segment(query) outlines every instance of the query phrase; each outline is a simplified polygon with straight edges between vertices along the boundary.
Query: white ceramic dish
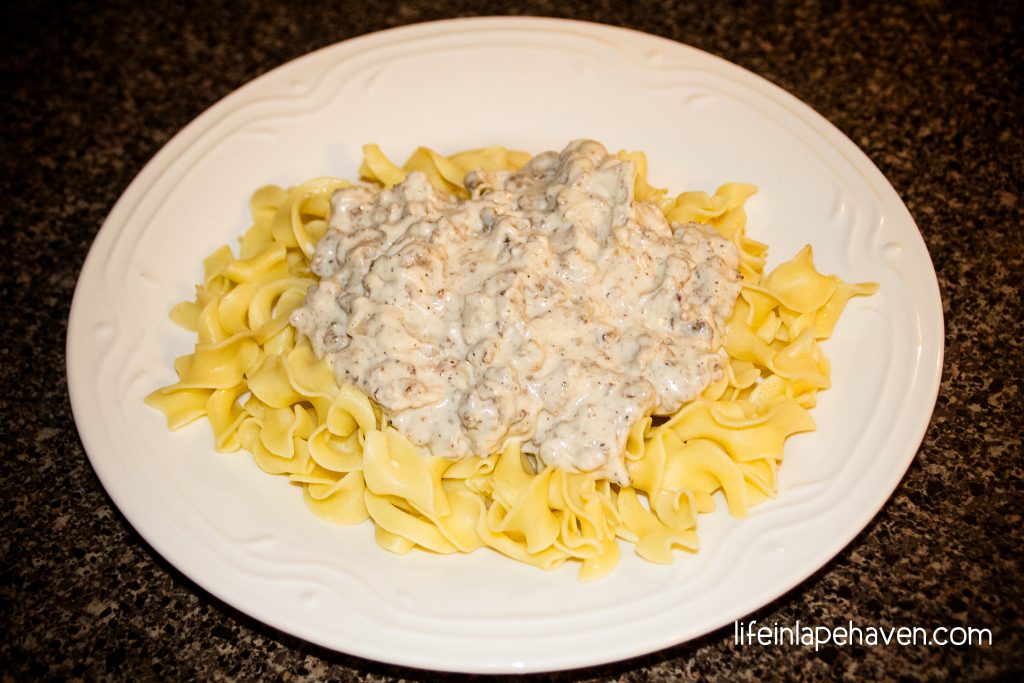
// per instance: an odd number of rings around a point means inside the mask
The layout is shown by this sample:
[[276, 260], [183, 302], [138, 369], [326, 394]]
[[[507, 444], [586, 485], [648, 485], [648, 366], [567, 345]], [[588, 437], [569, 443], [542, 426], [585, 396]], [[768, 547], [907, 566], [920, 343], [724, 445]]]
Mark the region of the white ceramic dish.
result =
[[[376, 660], [425, 668], [472, 672], [540, 671], [597, 664], [657, 650], [732, 623], [787, 591], [831, 559], [869, 522], [896, 487], [918, 448], [936, 399], [943, 351], [943, 322], [936, 278], [920, 233], [896, 193], [863, 153], [827, 121], [786, 92], [734, 65], [678, 43], [609, 26], [544, 19], [488, 18], [416, 25], [353, 39], [302, 57], [257, 79], [209, 109], [169, 142], [126, 190], [99, 233], [80, 276], [70, 318], [67, 353], [70, 396], [80, 434], [95, 470], [118, 508], [156, 551], [213, 595], [267, 624], [321, 645]], [[593, 137], [610, 147], [647, 151], [652, 180], [673, 190], [707, 189], [732, 179], [758, 184], [762, 190], [749, 204], [749, 234], [771, 245], [771, 266], [810, 241], [820, 270], [882, 284], [877, 296], [853, 300], [825, 349], [833, 363], [833, 384], [813, 413], [820, 429], [788, 441], [779, 497], [737, 521], [718, 511], [700, 522], [701, 551], [669, 566], [651, 566], [626, 551], [616, 574], [596, 583], [578, 584], [573, 566], [548, 574], [484, 551], [468, 556], [392, 555], [374, 545], [371, 527], [335, 527], [307, 513], [299, 489], [259, 471], [245, 454], [216, 455], [205, 423], [169, 434], [160, 415], [142, 404], [144, 394], [173, 380], [172, 358], [192, 350], [189, 335], [170, 324], [166, 312], [200, 280], [201, 260], [223, 242], [233, 244], [247, 226], [247, 201], [252, 190], [266, 183], [293, 184], [317, 175], [356, 176], [362, 143], [378, 141], [391, 156], [402, 159], [419, 143], [447, 152], [495, 143], [540, 152], [579, 137]]]

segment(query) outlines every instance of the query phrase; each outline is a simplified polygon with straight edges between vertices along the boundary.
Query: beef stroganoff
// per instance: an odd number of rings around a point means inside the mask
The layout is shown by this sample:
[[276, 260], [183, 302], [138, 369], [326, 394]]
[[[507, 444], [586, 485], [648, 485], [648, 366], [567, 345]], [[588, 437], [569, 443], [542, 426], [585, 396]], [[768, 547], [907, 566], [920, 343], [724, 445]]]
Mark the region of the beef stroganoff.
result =
[[465, 178], [471, 196], [462, 200], [435, 190], [424, 173], [415, 171], [391, 189], [351, 186], [333, 194], [330, 227], [316, 247], [311, 270], [322, 279], [290, 320], [310, 340], [318, 356], [329, 358], [340, 383], [351, 382], [380, 405], [392, 425], [427, 454], [449, 457], [487, 456], [517, 442], [522, 452], [539, 457], [540, 464], [578, 472], [597, 472], [622, 486], [629, 482], [623, 453], [628, 432], [636, 421], [650, 414], [668, 415], [699, 395], [725, 368], [724, 329], [738, 291], [738, 249], [709, 226], [670, 224], [654, 204], [634, 202], [632, 162], [610, 155], [594, 141], [576, 141], [559, 153], [538, 154], [517, 172], [476, 170]]
[[194, 351], [175, 362], [179, 382], [151, 393], [146, 402], [164, 411], [172, 429], [207, 416], [218, 451], [248, 450], [262, 469], [291, 478], [317, 515], [346, 525], [372, 519], [379, 544], [393, 551], [469, 552], [485, 546], [544, 569], [578, 560], [582, 579], [597, 578], [615, 567], [621, 538], [653, 562], [672, 562], [674, 550], [697, 550], [697, 515], [712, 510], [719, 491], [736, 517], [774, 493], [785, 438], [814, 428], [808, 411], [829, 383], [829, 365], [820, 348], [850, 297], [875, 292], [873, 283], [851, 284], [815, 271], [809, 246], [765, 276], [766, 245], [746, 237], [744, 203], [756, 188], [732, 182], [711, 195], [690, 191], [673, 197], [647, 183], [646, 158], [640, 153], [609, 154], [598, 142], [580, 140], [534, 157], [495, 146], [445, 157], [421, 147], [399, 168], [374, 145], [366, 145], [361, 184], [321, 177], [290, 189], [264, 187], [252, 196], [253, 227], [242, 237], [239, 257], [225, 246], [209, 257], [195, 300], [175, 307], [171, 318], [199, 335]]

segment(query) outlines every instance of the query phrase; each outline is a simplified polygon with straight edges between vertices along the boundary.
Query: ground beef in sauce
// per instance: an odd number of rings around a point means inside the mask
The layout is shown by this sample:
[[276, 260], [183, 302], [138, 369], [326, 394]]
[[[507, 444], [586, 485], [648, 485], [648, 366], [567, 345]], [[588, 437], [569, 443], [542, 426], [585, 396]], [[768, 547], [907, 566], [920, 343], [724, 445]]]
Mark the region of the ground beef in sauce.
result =
[[463, 202], [435, 190], [420, 172], [389, 190], [354, 185], [334, 194], [329, 230], [317, 246], [312, 269], [321, 278], [291, 322], [310, 339], [317, 354], [329, 358], [340, 382], [350, 382], [374, 398], [397, 429], [427, 453], [455, 458], [491, 454], [513, 441], [542, 462], [571, 471], [597, 471], [620, 484], [629, 483], [622, 452], [629, 429], [641, 416], [672, 413], [720, 376], [724, 366], [723, 333], [739, 290], [736, 247], [708, 226], [669, 224], [656, 205], [633, 202], [633, 164], [610, 155], [597, 141], [578, 140], [559, 152], [539, 154], [517, 173], [474, 171], [465, 180], [473, 196]]

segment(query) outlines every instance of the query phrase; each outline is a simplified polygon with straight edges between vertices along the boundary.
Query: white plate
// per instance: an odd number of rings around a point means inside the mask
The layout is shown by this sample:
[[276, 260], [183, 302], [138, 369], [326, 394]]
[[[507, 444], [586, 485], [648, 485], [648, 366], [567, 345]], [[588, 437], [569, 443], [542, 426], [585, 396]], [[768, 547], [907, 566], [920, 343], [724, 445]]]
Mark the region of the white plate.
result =
[[[213, 106], [167, 143], [126, 190], [97, 236], [79, 280], [68, 328], [68, 381], [76, 423], [93, 466], [116, 505], [153, 548], [208, 592], [261, 621], [320, 645], [377, 660], [426, 668], [473, 672], [540, 671], [597, 664], [657, 650], [729, 624], [784, 593], [828, 561], [866, 525], [894, 490], [915, 454], [933, 409], [941, 369], [943, 327], [938, 287], [928, 253], [912, 218], [884, 177], [857, 147], [814, 111], [767, 81], [723, 60], [665, 39], [601, 25], [543, 19], [487, 18], [416, 25], [353, 39], [308, 55], [264, 75]], [[299, 489], [260, 471], [245, 454], [216, 455], [205, 423], [169, 434], [160, 415], [142, 404], [145, 393], [173, 381], [172, 358], [191, 351], [192, 339], [166, 319], [171, 305], [190, 296], [205, 256], [247, 228], [247, 201], [252, 190], [266, 183], [291, 184], [322, 174], [356, 177], [362, 143], [377, 142], [396, 159], [423, 143], [445, 152], [498, 143], [535, 152], [558, 148], [578, 136], [602, 140], [609, 148], [647, 151], [652, 180], [673, 190], [713, 188], [730, 179], [756, 183], [761, 191], [749, 204], [749, 234], [771, 245], [771, 266], [811, 242], [820, 269], [857, 281], [878, 281], [880, 293], [852, 301], [826, 348], [833, 366], [833, 384], [813, 413], [820, 429], [787, 442], [779, 496], [738, 521], [719, 511], [700, 520], [701, 551], [666, 567], [647, 564], [627, 550], [616, 574], [596, 583], [578, 584], [572, 565], [548, 574], [483, 551], [468, 556], [392, 555], [376, 547], [370, 525], [338, 527], [319, 520], [306, 511]]]

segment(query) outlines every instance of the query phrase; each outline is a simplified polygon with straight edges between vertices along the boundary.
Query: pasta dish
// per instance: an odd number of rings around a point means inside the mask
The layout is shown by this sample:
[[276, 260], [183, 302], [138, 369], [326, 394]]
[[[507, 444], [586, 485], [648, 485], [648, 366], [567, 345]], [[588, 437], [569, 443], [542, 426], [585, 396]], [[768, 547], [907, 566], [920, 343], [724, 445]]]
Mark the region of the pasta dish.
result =
[[829, 387], [829, 365], [820, 348], [850, 297], [875, 292], [873, 283], [853, 284], [815, 270], [810, 246], [765, 275], [767, 246], [746, 236], [744, 203], [756, 188], [740, 183], [674, 196], [647, 183], [646, 158], [639, 153], [610, 154], [597, 142], [582, 140], [536, 156], [495, 147], [443, 156], [421, 147], [399, 168], [374, 145], [366, 145], [360, 183], [321, 177], [286, 190], [271, 186], [258, 190], [251, 200], [252, 226], [242, 238], [238, 257], [226, 245], [207, 258], [195, 300], [174, 307], [171, 319], [198, 334], [194, 351], [174, 363], [180, 381], [151, 393], [145, 401], [164, 412], [172, 430], [206, 416], [218, 451], [247, 450], [264, 471], [289, 476], [316, 515], [346, 525], [372, 520], [378, 544], [392, 551], [468, 552], [485, 547], [544, 569], [578, 561], [581, 580], [597, 578], [615, 567], [623, 540], [649, 561], [671, 563], [674, 550], [697, 551], [697, 516], [714, 508], [719, 491], [733, 516], [777, 493], [776, 475], [787, 436], [815, 428], [809, 413], [818, 391]]

